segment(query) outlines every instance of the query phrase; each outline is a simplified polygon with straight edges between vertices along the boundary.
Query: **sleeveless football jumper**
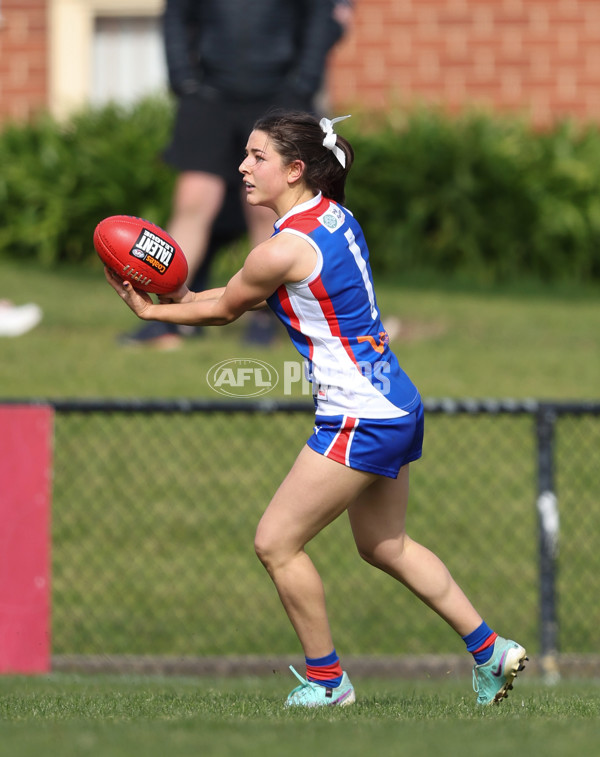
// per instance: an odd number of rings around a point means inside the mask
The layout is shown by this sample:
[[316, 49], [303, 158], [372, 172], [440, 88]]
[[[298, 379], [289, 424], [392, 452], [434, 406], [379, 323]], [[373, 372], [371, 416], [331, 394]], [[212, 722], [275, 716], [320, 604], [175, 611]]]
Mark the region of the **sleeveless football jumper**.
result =
[[[374, 290], [368, 250], [361, 227], [347, 209], [320, 194], [295, 208], [275, 223], [275, 234], [294, 234], [306, 240], [316, 252], [317, 262], [311, 274], [301, 281], [282, 285], [266, 301], [286, 328], [295, 347], [304, 359], [308, 377], [312, 384], [316, 415], [315, 431], [307, 443], [315, 450], [347, 465], [395, 477], [399, 466], [420, 456], [422, 436], [422, 404], [418, 390], [400, 366], [389, 345], [389, 338], [381, 321]], [[390, 451], [398, 462], [389, 465]], [[408, 423], [392, 422], [407, 417]]]

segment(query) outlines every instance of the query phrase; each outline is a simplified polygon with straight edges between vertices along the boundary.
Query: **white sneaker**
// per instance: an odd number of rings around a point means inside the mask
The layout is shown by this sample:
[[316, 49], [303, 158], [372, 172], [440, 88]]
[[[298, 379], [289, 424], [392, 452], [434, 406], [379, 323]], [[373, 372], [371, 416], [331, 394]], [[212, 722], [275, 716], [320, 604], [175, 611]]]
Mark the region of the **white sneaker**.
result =
[[35, 304], [26, 304], [19, 306], [15, 306], [9, 303], [0, 303], [0, 337], [15, 337], [20, 336], [31, 330], [41, 321], [42, 313], [40, 307]]

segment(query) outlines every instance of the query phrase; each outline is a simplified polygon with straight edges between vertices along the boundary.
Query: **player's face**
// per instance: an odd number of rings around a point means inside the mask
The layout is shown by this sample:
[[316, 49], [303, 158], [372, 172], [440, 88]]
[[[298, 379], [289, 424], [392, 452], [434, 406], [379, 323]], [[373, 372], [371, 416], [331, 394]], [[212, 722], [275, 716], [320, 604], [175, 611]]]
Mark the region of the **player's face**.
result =
[[248, 203], [252, 205], [262, 205], [276, 209], [277, 203], [288, 187], [287, 177], [288, 173], [279, 155], [272, 146], [267, 134], [260, 131], [253, 131], [250, 135], [246, 148], [246, 156], [240, 165], [239, 170], [242, 174]]

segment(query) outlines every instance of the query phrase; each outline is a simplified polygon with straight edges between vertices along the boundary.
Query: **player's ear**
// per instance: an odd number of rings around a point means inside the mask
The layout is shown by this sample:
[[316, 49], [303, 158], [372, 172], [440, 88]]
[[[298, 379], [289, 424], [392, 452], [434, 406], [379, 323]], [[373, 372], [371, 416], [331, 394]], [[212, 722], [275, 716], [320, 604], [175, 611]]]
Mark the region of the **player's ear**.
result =
[[304, 174], [305, 168], [305, 163], [300, 160], [293, 160], [288, 166], [288, 180], [290, 184], [293, 184], [300, 180]]

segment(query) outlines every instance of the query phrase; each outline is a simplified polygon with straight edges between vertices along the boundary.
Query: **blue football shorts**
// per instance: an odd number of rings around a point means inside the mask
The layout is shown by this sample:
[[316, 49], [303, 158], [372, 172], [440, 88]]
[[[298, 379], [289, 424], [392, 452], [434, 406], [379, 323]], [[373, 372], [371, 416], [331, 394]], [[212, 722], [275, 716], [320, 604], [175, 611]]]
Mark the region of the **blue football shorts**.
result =
[[395, 479], [401, 467], [420, 458], [422, 454], [424, 431], [424, 409], [421, 402], [418, 407], [406, 416], [389, 419], [367, 419], [341, 415], [332, 416], [316, 415], [312, 436], [307, 441], [308, 446], [315, 451], [349, 467], [378, 474]]

